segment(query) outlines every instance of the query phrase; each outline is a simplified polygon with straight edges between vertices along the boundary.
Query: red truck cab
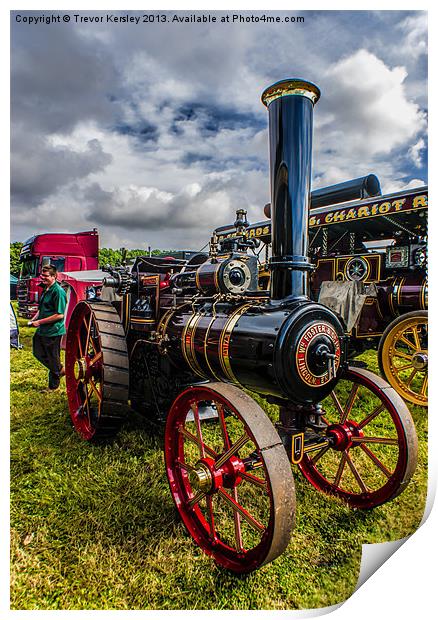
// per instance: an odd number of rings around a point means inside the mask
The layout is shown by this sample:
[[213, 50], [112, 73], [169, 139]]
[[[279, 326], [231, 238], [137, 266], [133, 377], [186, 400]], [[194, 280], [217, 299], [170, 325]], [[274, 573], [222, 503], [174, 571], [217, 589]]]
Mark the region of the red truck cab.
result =
[[24, 242], [20, 255], [21, 271], [17, 287], [18, 309], [19, 317], [32, 318], [38, 309], [38, 303], [41, 290], [39, 277], [42, 267], [46, 264], [52, 264], [61, 272], [71, 272], [98, 269], [98, 258], [99, 238], [97, 229], [89, 231], [74, 233], [47, 233], [34, 236]]

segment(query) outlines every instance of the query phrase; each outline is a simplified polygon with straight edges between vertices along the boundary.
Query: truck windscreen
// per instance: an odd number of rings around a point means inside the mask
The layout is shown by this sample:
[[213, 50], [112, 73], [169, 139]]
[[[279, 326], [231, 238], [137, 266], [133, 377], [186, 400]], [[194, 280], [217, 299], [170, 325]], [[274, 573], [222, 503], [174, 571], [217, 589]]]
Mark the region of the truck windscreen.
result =
[[64, 271], [65, 263], [65, 257], [57, 257], [43, 256], [42, 261], [42, 265], [51, 265], [55, 266], [58, 272], [60, 271]]
[[37, 274], [38, 259], [34, 257], [28, 256], [21, 260], [22, 263], [21, 268], [20, 277], [23, 278], [31, 277], [35, 277]]

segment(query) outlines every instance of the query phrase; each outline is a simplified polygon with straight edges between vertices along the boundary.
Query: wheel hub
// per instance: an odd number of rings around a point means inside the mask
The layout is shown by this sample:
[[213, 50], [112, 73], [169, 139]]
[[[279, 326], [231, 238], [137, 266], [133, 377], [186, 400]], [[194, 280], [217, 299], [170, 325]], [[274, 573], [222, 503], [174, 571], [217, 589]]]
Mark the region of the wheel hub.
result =
[[246, 468], [243, 462], [236, 456], [233, 456], [222, 466], [223, 486], [226, 488], [233, 488], [237, 486], [241, 482], [242, 478], [240, 474], [241, 472], [245, 472]]
[[205, 493], [213, 493], [220, 487], [231, 488], [235, 488], [242, 480], [240, 473], [245, 471], [245, 466], [243, 462], [235, 456], [231, 456], [221, 467], [216, 469], [214, 460], [209, 458], [202, 459], [196, 463], [194, 470], [192, 472], [191, 481], [192, 487]]
[[193, 478], [192, 485], [197, 489], [206, 493], [211, 492], [213, 485], [213, 477], [211, 472], [207, 464], [202, 462], [197, 462], [196, 469], [193, 473]]
[[417, 370], [418, 370], [422, 371], [427, 369], [428, 365], [428, 354], [422, 351], [417, 351], [413, 356], [412, 361], [413, 367]]
[[74, 376], [77, 381], [83, 380], [85, 378], [86, 370], [87, 366], [85, 358], [80, 358], [75, 361], [74, 366]]
[[363, 436], [363, 431], [358, 428], [358, 424], [348, 419], [344, 424], [334, 424], [327, 428], [327, 436], [330, 441], [332, 449], [339, 451], [343, 451], [351, 448], [354, 444], [352, 440], [355, 437], [359, 437]]

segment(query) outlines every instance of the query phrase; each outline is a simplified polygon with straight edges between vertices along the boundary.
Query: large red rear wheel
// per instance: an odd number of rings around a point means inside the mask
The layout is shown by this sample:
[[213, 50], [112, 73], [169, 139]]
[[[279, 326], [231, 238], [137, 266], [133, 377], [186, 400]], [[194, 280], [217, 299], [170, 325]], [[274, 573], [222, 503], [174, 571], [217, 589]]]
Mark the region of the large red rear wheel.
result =
[[68, 328], [66, 344], [66, 387], [71, 418], [74, 427], [83, 439], [91, 441], [98, 441], [110, 439], [116, 435], [125, 417], [127, 408], [129, 376], [128, 363], [128, 355], [123, 327], [116, 311], [111, 304], [80, 302], [73, 311]]
[[188, 388], [178, 396], [171, 408], [167, 421], [165, 435], [165, 461], [171, 492], [177, 508], [190, 534], [199, 546], [222, 566], [237, 573], [251, 572], [281, 554], [288, 545], [294, 520], [295, 506], [294, 482], [286, 452], [274, 427], [257, 403], [234, 385], [217, 383]]
[[417, 458], [417, 438], [414, 425], [408, 409], [401, 397], [381, 378], [366, 370], [351, 367], [322, 405], [324, 413], [323, 420], [327, 425], [326, 432], [327, 444], [319, 450], [305, 455], [299, 466], [306, 479], [318, 490], [341, 498], [351, 506], [363, 509], [373, 508], [394, 498], [405, 489], [415, 469]]

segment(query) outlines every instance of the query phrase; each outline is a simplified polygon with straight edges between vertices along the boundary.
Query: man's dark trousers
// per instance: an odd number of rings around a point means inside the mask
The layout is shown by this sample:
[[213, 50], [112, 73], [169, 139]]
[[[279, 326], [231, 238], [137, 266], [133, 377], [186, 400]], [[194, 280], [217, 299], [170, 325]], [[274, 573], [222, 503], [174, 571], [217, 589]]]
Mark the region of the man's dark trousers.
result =
[[33, 341], [33, 354], [37, 360], [49, 369], [49, 389], [55, 389], [59, 386], [62, 367], [60, 360], [60, 348], [62, 336], [41, 336], [38, 332], [34, 334]]

